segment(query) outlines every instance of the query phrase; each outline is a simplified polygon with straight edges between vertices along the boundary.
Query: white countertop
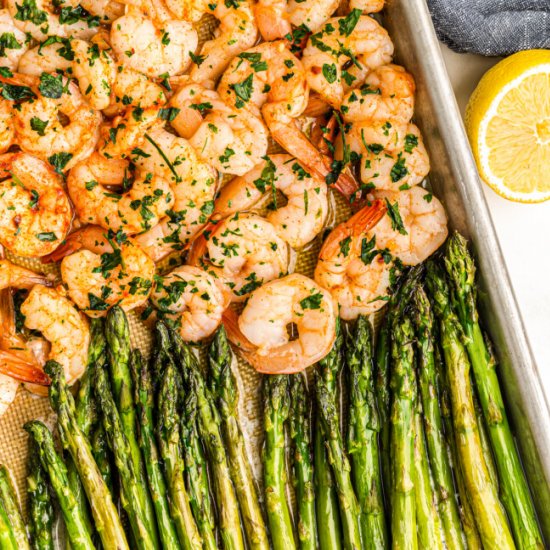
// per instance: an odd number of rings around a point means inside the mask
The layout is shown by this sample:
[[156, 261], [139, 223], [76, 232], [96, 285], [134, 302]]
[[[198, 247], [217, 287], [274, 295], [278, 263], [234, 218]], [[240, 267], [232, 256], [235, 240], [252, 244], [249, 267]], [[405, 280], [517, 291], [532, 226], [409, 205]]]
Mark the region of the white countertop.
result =
[[[529, 338], [543, 380], [546, 396], [550, 395], [550, 201], [540, 204], [519, 204], [501, 198], [484, 184], [485, 194], [511, 279], [512, 283]], [[442, 45], [443, 54], [462, 114], [469, 97], [483, 74], [500, 59], [466, 54], [457, 54]]]

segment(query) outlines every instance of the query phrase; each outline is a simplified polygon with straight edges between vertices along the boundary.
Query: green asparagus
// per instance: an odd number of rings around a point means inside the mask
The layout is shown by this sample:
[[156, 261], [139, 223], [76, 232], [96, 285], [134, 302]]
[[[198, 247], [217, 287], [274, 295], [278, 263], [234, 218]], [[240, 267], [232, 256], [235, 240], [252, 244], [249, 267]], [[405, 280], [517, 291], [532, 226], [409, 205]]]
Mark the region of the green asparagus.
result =
[[177, 550], [181, 548], [171, 515], [168, 500], [168, 495], [155, 439], [153, 415], [154, 398], [150, 371], [138, 350], [133, 350], [131, 355], [130, 366], [135, 392], [135, 400], [138, 412], [138, 439], [143, 456], [151, 495], [155, 511], [159, 535], [163, 548], [167, 550]]
[[289, 414], [290, 436], [293, 444], [292, 448], [294, 483], [296, 499], [298, 506], [297, 531], [299, 543], [302, 550], [315, 550], [318, 546], [313, 467], [311, 441], [311, 416], [310, 399], [303, 374], [294, 374], [290, 379], [290, 410]]
[[56, 495], [63, 517], [72, 550], [91, 550], [95, 549], [90, 533], [86, 524], [85, 517], [80, 503], [74, 494], [68, 480], [66, 467], [63, 461], [55, 451], [53, 438], [49, 430], [41, 421], [32, 421], [25, 424], [25, 428], [31, 435], [37, 447], [42, 466], [47, 473], [53, 490]]
[[171, 330], [170, 337], [177, 360], [186, 385], [187, 392], [195, 394], [197, 401], [197, 422], [199, 433], [203, 441], [211, 470], [215, 498], [219, 513], [218, 517], [220, 534], [225, 548], [229, 550], [244, 549], [244, 542], [240, 522], [238, 501], [231, 478], [228, 462], [221, 435], [221, 418], [214, 399], [206, 386], [199, 364], [191, 350], [183, 341], [177, 332]]
[[467, 241], [458, 233], [454, 233], [447, 242], [444, 264], [453, 286], [454, 305], [457, 311], [459, 320], [466, 337], [466, 345], [472, 368], [475, 381], [493, 449], [500, 482], [500, 496], [508, 515], [516, 544], [521, 549], [543, 548], [544, 544], [537, 520], [535, 510], [507, 418], [496, 370], [486, 346], [478, 320], [474, 261], [468, 250]]
[[209, 348], [209, 363], [210, 389], [217, 402], [222, 422], [222, 428], [231, 474], [240, 508], [248, 544], [252, 550], [267, 550], [269, 546], [267, 531], [254, 479], [247, 455], [243, 435], [238, 420], [238, 390], [236, 381], [231, 368], [233, 357], [223, 325], [220, 325]]
[[360, 509], [360, 524], [363, 546], [372, 549], [381, 549], [388, 548], [389, 544], [387, 533], [378, 450], [378, 436], [380, 425], [374, 390], [372, 344], [372, 329], [367, 317], [360, 315], [353, 330], [348, 330], [346, 340], [346, 362], [349, 384], [349, 402], [348, 451], [352, 465], [353, 482]]
[[286, 497], [285, 424], [289, 414], [288, 377], [284, 375], [263, 375], [264, 424], [265, 441], [263, 451], [264, 483], [266, 498], [267, 515], [271, 534], [272, 543], [274, 550], [290, 550], [296, 548], [291, 517]]
[[89, 443], [76, 421], [74, 401], [65, 381], [62, 365], [54, 361], [48, 361], [45, 365], [44, 369], [51, 379], [49, 391], [50, 402], [58, 417], [58, 427], [64, 448], [69, 451], [79, 473], [91, 507], [95, 526], [104, 547], [119, 550], [127, 549], [128, 545], [124, 531], [108, 488], [103, 479], [93, 457]]
[[131, 346], [128, 320], [122, 308], [114, 305], [107, 314], [105, 326], [105, 336], [107, 340], [109, 360], [114, 399], [119, 413], [123, 431], [129, 446], [133, 468], [138, 480], [136, 487], [136, 495], [139, 499], [140, 508], [143, 512], [141, 519], [144, 529], [148, 532], [154, 548], [160, 548], [160, 544], [157, 531], [155, 513], [148, 487], [146, 472], [136, 435], [137, 429], [137, 416], [133, 399], [134, 395], [129, 363]]
[[213, 550], [217, 549], [215, 535], [215, 521], [209, 489], [207, 467], [197, 427], [197, 401], [195, 395], [190, 392], [184, 398], [182, 421], [182, 446], [185, 460], [190, 502], [191, 507], [200, 533], [203, 539], [203, 547], [207, 550]]
[[451, 307], [450, 292], [443, 270], [433, 261], [428, 264], [427, 282], [436, 315], [439, 321], [441, 342], [450, 392], [457, 450], [465, 483], [483, 546], [505, 549], [510, 549], [515, 547], [505, 514], [489, 475], [485, 460], [477, 426], [470, 376], [470, 364], [466, 350], [462, 342], [462, 333], [458, 319]]
[[7, 515], [11, 529], [17, 543], [17, 547], [21, 550], [30, 550], [29, 540], [19, 506], [16, 494], [8, 471], [5, 466], [0, 465], [0, 503]]
[[447, 441], [445, 437], [438, 395], [437, 373], [435, 364], [434, 343], [435, 338], [433, 313], [428, 299], [424, 290], [421, 286], [417, 286], [414, 293], [414, 319], [418, 361], [418, 383], [423, 411], [427, 449], [437, 495], [440, 516], [447, 547], [451, 550], [465, 550], [465, 544], [462, 531], [458, 504], [456, 499]]
[[[80, 380], [79, 389], [75, 401], [75, 414], [77, 423], [85, 436], [89, 437], [92, 428], [99, 419], [96, 402], [93, 396], [93, 380], [96, 364], [103, 364], [106, 360], [106, 344], [103, 332], [103, 325], [101, 319], [91, 319], [90, 324], [90, 343], [88, 349], [88, 356], [87, 365], [83, 375]], [[67, 467], [68, 480], [74, 495], [79, 503], [89, 532], [94, 534], [94, 528], [85, 492], [76, 467], [69, 453], [66, 453], [65, 460]]]
[[18, 544], [14, 533], [11, 527], [10, 519], [7, 513], [1, 500], [0, 501], [0, 550], [18, 550]]
[[125, 435], [121, 417], [118, 412], [111, 390], [106, 369], [98, 366], [95, 372], [95, 388], [98, 402], [101, 409], [101, 414], [104, 430], [120, 479], [122, 504], [128, 516], [136, 545], [141, 549], [148, 550], [155, 548], [156, 543], [149, 525], [148, 518], [141, 498], [142, 490], [140, 478], [137, 473], [132, 460], [130, 446]]
[[[442, 354], [438, 345], [439, 339], [434, 346], [434, 355], [435, 367], [437, 375], [437, 386], [444, 431], [449, 450], [449, 458], [452, 465], [459, 498], [459, 509], [460, 517], [466, 542], [466, 548], [469, 550], [482, 550], [481, 540], [478, 532], [466, 487], [459, 458], [452, 419], [451, 405], [449, 391], [449, 387], [443, 363]], [[435, 327], [437, 330], [437, 323]]]
[[418, 542], [418, 547], [433, 550], [442, 550], [444, 546], [441, 534], [441, 527], [435, 492], [432, 488], [430, 465], [426, 445], [422, 415], [421, 401], [417, 399], [416, 410], [414, 417], [414, 431], [415, 435], [414, 446], [414, 475], [415, 502]]
[[113, 493], [113, 475], [112, 460], [105, 432], [102, 424], [98, 424], [91, 435], [90, 441], [92, 453], [102, 477], [110, 492]]
[[377, 336], [375, 355], [375, 386], [380, 424], [380, 456], [384, 493], [386, 500], [386, 505], [389, 505], [391, 490], [390, 437], [391, 428], [390, 415], [391, 401], [390, 386], [391, 348], [391, 328], [394, 318], [399, 315], [409, 303], [411, 294], [422, 274], [422, 264], [411, 269], [399, 279], [398, 286], [394, 291], [386, 308], [386, 312]]
[[28, 504], [29, 512], [29, 526], [31, 543], [34, 550], [54, 550], [54, 543], [52, 531], [54, 519], [54, 512], [51, 493], [48, 483], [48, 475], [46, 470], [41, 464], [38, 445], [31, 440], [29, 451], [27, 483]]
[[[317, 413], [320, 419], [328, 451], [328, 458], [332, 468], [338, 498], [343, 537], [343, 546], [347, 549], [361, 549], [361, 533], [359, 525], [360, 510], [351, 479], [351, 468], [344, 447], [340, 430], [340, 418], [337, 401], [336, 386], [329, 377], [324, 376], [322, 371], [317, 371], [315, 389], [317, 408]], [[341, 356], [342, 340], [341, 329], [337, 328], [339, 332], [336, 352]], [[336, 378], [340, 372], [334, 370], [330, 376]], [[342, 361], [340, 356], [338, 368], [341, 369]]]
[[[341, 526], [338, 498], [331, 466], [329, 460], [324, 429], [319, 414], [316, 414], [314, 441], [314, 474], [316, 493], [316, 512], [318, 529], [319, 545], [321, 550], [336, 550], [342, 547]], [[343, 337], [339, 319], [337, 319], [335, 341], [331, 350], [318, 364], [317, 368], [325, 386], [330, 390], [336, 403], [338, 377], [342, 367], [342, 353]]]
[[162, 369], [162, 375], [158, 395], [157, 426], [157, 437], [159, 445], [159, 450], [163, 461], [169, 495], [169, 500], [171, 515], [174, 522], [181, 546], [185, 550], [201, 550], [203, 546], [201, 538], [190, 507], [189, 498], [185, 485], [184, 475], [185, 463], [181, 451], [181, 438], [179, 413], [180, 397], [180, 391], [178, 387], [178, 375], [174, 364], [169, 354], [166, 354], [166, 362]]
[[417, 550], [417, 530], [415, 492], [414, 441], [415, 436], [414, 423], [416, 391], [414, 375], [414, 364], [413, 331], [410, 319], [405, 316], [398, 316], [392, 320], [392, 367], [390, 381], [390, 386], [393, 393], [393, 400], [390, 418], [391, 424], [391, 436], [390, 443], [392, 468], [391, 473], [391, 524], [392, 548], [401, 550], [408, 549]]
[[342, 527], [344, 548], [351, 550], [359, 550], [361, 546], [361, 533], [359, 523], [360, 508], [353, 487], [351, 479], [351, 468], [344, 447], [340, 431], [339, 416], [333, 392], [327, 388], [320, 375], [317, 374], [315, 388], [318, 411], [325, 436], [329, 461], [331, 465], [338, 497]]

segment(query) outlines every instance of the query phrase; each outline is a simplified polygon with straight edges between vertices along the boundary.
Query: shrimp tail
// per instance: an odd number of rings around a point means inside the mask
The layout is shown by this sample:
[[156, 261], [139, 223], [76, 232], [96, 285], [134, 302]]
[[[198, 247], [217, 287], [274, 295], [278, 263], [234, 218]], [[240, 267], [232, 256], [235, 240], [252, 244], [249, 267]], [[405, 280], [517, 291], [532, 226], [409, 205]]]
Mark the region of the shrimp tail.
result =
[[77, 237], [71, 238], [74, 234], [68, 236], [65, 240], [56, 250], [49, 254], [41, 258], [41, 262], [45, 264], [55, 263], [63, 259], [64, 257], [74, 253], [81, 249], [84, 245], [82, 241]]
[[29, 362], [23, 360], [19, 357], [9, 352], [0, 350], [0, 373], [10, 377], [21, 382], [34, 384], [42, 386], [46, 386], [50, 385], [50, 380], [40, 367]]
[[327, 114], [331, 110], [331, 106], [316, 92], [310, 92], [310, 94], [307, 106], [304, 112], [304, 116], [316, 117]]
[[337, 255], [342, 240], [351, 237], [353, 241], [358, 241], [358, 237], [372, 229], [383, 217], [387, 209], [383, 201], [379, 200], [375, 200], [357, 212], [347, 221], [336, 227], [329, 235], [323, 244], [322, 248], [319, 255], [320, 259], [327, 258], [331, 258]]
[[239, 328], [238, 321], [238, 316], [236, 311], [232, 309], [226, 309], [222, 316], [222, 321], [228, 337], [230, 341], [245, 357], [249, 354], [255, 353], [256, 348], [246, 337]]

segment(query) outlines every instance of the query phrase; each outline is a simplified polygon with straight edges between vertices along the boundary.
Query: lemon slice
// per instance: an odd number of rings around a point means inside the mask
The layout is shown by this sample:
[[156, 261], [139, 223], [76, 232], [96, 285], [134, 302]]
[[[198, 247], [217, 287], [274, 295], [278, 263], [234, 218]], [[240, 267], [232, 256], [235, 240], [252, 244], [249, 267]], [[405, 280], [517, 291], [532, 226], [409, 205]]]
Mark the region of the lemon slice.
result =
[[484, 75], [471, 97], [467, 106], [465, 122], [469, 138], [480, 173], [484, 181], [500, 195], [511, 200], [521, 202], [540, 202], [550, 199], [550, 50], [531, 50], [517, 53], [501, 61]]

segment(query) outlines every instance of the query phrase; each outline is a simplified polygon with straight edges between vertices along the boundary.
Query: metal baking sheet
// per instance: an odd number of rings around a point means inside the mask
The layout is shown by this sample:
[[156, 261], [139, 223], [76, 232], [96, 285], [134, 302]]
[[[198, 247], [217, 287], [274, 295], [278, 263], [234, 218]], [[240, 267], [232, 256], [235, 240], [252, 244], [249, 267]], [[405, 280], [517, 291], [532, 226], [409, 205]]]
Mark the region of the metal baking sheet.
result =
[[396, 46], [396, 62], [403, 65], [414, 75], [417, 85], [415, 121], [421, 129], [431, 160], [430, 183], [435, 193], [445, 204], [451, 228], [458, 230], [470, 239], [477, 258], [480, 280], [480, 297], [484, 327], [492, 338], [498, 351], [499, 373], [510, 419], [533, 495], [546, 540], [550, 541], [550, 423], [549, 396], [544, 393], [540, 373], [544, 365], [537, 365], [531, 350], [482, 189], [482, 184], [472, 155], [451, 84], [448, 76], [425, 0], [388, 0], [383, 22]]

